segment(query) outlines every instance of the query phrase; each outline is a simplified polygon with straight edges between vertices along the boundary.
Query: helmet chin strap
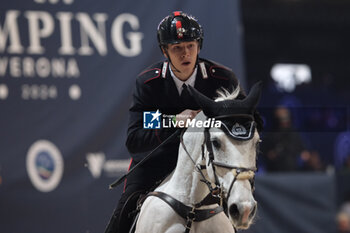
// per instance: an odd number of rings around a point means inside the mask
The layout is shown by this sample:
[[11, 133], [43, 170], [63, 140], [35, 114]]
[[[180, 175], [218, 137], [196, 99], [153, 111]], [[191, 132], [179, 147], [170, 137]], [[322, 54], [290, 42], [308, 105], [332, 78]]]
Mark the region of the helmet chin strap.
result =
[[177, 69], [173, 63], [172, 62], [168, 53], [167, 49], [164, 49], [166, 55], [168, 60], [172, 67], [174, 72], [182, 73], [181, 72], [181, 71]]

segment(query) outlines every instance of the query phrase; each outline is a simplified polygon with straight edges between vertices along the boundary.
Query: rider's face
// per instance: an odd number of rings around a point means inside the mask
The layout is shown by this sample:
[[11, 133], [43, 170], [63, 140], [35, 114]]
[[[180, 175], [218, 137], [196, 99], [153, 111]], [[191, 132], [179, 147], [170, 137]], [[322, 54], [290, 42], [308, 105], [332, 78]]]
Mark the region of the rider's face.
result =
[[[188, 79], [191, 75], [193, 72], [196, 62], [197, 56], [199, 52], [199, 45], [197, 41], [191, 41], [189, 42], [184, 42], [177, 44], [169, 44], [167, 49], [168, 55], [169, 56], [170, 56], [171, 61], [172, 69], [175, 75], [180, 79], [184, 81]], [[166, 52], [164, 56], [167, 56]]]

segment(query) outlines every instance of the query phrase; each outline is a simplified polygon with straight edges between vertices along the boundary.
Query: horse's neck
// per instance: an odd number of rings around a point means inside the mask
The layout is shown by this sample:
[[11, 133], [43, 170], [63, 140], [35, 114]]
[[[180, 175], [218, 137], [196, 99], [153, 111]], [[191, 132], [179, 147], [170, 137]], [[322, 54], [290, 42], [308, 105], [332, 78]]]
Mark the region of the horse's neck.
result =
[[[162, 188], [164, 191], [185, 204], [189, 205], [197, 203], [203, 199], [208, 193], [208, 187], [204, 183], [200, 181], [202, 177], [199, 172], [195, 168], [195, 166], [192, 161], [188, 156], [181, 144], [179, 151], [179, 155], [177, 165], [174, 172], [169, 180], [166, 185]], [[201, 156], [201, 150], [200, 141], [197, 134], [192, 137], [191, 143], [185, 142], [189, 153], [194, 161], [197, 161], [199, 156]], [[203, 173], [206, 174], [206, 172]]]

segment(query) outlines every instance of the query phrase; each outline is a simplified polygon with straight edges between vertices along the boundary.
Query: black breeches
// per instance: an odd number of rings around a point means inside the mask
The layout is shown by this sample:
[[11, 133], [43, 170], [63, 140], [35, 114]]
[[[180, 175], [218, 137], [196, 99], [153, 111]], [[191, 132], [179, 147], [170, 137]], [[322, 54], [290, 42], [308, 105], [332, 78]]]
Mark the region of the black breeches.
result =
[[105, 233], [128, 233], [131, 225], [133, 221], [133, 217], [132, 212], [136, 210], [137, 205], [137, 201], [141, 193], [146, 193], [148, 189], [143, 185], [136, 184], [132, 184], [126, 186], [125, 192], [123, 192], [116, 207], [106, 228]]

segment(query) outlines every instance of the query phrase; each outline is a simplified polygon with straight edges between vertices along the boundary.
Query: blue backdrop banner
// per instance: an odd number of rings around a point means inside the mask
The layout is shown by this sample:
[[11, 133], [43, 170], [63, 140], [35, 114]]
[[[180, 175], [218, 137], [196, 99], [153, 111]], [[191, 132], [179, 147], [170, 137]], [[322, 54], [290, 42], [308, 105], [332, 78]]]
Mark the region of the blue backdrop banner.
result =
[[[320, 173], [275, 173], [273, 174], [265, 174], [256, 178], [256, 199], [258, 203], [258, 209], [255, 223], [252, 226], [246, 233], [263, 233], [267, 232], [274, 233], [290, 233], [294, 232], [313, 233], [336, 233], [336, 214], [337, 210], [336, 203], [336, 177], [332, 175]], [[346, 186], [345, 181], [339, 186]]]
[[121, 187], [116, 190], [108, 191], [108, 185], [127, 170], [129, 155], [124, 145], [131, 94], [137, 75], [146, 67], [162, 58], [156, 39], [156, 29], [162, 18], [176, 10], [181, 10], [195, 16], [204, 28], [204, 45], [200, 55], [231, 67], [244, 86], [244, 77], [242, 59], [241, 27], [238, 1], [220, 0], [213, 2], [208, 0], [188, 1], [171, 0], [167, 1], [153, 0], [134, 1], [114, 0], [86, 1], [68, 0], [14, 0], [2, 2], [0, 12], [0, 232], [7, 233], [33, 232], [37, 233], [74, 232], [88, 233], [102, 232], [118, 200]]

